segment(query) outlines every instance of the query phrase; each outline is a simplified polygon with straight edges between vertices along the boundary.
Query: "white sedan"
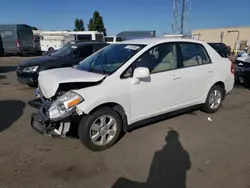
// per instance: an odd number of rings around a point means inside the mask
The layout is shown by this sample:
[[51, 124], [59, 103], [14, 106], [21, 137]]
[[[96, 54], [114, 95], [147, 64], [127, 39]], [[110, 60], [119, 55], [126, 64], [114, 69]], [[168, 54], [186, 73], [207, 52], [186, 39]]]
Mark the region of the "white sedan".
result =
[[[167, 113], [196, 105], [200, 105], [202, 110], [208, 113], [216, 112], [220, 107], [226, 95], [233, 89], [234, 81], [234, 70], [232, 64], [229, 59], [223, 58], [208, 44], [200, 41], [188, 39], [164, 38], [152, 38], [146, 39], [129, 40], [110, 45], [100, 50], [81, 62], [77, 67], [71, 68], [63, 68], [44, 71], [39, 74], [39, 90], [42, 102], [39, 111], [32, 115], [32, 125], [35, 129], [47, 134], [52, 134], [65, 135], [72, 126], [78, 126], [78, 135], [82, 143], [90, 149], [95, 151], [107, 149], [117, 142], [122, 134], [131, 126], [136, 122]], [[80, 117], [80, 123], [76, 125], [72, 123], [72, 122]]]

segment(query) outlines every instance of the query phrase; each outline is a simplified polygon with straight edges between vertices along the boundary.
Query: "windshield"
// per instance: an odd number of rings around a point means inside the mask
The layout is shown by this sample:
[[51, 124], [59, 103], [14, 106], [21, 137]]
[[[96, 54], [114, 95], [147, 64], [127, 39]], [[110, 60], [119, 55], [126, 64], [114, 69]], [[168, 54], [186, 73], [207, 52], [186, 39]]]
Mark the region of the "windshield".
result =
[[127, 61], [145, 46], [146, 45], [139, 45], [135, 44], [131, 45], [127, 44], [113, 44], [104, 48], [81, 62], [80, 63], [76, 68], [76, 69], [103, 74], [105, 74], [109, 75], [113, 73]]
[[77, 46], [72, 44], [69, 44], [64, 46], [58, 50], [54, 52], [53, 52], [52, 56], [56, 56], [61, 57], [66, 56], [70, 54], [77, 49]]

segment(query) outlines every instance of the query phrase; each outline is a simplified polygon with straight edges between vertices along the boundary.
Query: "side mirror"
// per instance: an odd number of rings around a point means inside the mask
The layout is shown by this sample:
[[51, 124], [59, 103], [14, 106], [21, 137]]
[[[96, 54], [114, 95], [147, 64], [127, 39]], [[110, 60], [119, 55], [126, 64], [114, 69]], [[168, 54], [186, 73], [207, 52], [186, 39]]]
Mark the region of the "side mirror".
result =
[[143, 67], [139, 67], [135, 69], [134, 72], [133, 76], [132, 83], [136, 85], [140, 83], [140, 81], [144, 81], [149, 82], [150, 80], [150, 73], [148, 68]]
[[133, 77], [139, 79], [146, 79], [150, 77], [150, 73], [148, 68], [143, 67], [139, 67], [135, 69], [134, 72]]

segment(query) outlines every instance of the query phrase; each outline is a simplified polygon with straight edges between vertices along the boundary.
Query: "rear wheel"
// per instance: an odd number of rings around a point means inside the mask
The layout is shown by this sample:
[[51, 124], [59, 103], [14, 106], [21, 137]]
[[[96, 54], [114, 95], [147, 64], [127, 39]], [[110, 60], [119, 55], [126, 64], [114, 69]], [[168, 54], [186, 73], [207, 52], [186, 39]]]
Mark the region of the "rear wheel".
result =
[[219, 85], [214, 85], [210, 90], [207, 97], [206, 101], [203, 105], [202, 107], [202, 111], [206, 112], [207, 113], [213, 113], [217, 111], [221, 106], [222, 102], [224, 98], [224, 89]]
[[80, 123], [78, 130], [78, 134], [79, 138], [84, 145], [89, 149], [93, 151], [99, 151], [104, 150], [110, 147], [116, 143], [119, 139], [121, 135], [122, 131], [122, 121], [120, 116], [116, 111], [109, 107], [104, 107], [94, 112], [93, 114], [89, 115], [83, 117]]

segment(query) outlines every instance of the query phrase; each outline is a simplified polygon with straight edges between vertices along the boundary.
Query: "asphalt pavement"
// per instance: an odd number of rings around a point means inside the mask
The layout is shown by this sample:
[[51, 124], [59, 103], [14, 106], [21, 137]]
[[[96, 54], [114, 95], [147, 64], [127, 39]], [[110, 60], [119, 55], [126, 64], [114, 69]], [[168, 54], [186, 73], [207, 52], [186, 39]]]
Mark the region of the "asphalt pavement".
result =
[[15, 75], [16, 64], [27, 57], [0, 57], [0, 188], [7, 188], [97, 188], [128, 188], [132, 187], [179, 188], [246, 188], [250, 187], [250, 107], [250, 90], [239, 86], [235, 87], [231, 94], [227, 96], [222, 107], [217, 113], [210, 115], [197, 110], [166, 119], [135, 129], [123, 137], [116, 145], [109, 149], [101, 152], [93, 152], [88, 150], [75, 138], [53, 138], [39, 134], [30, 127], [30, 115], [35, 110], [27, 105], [27, 101], [34, 98], [34, 89], [17, 83]]

